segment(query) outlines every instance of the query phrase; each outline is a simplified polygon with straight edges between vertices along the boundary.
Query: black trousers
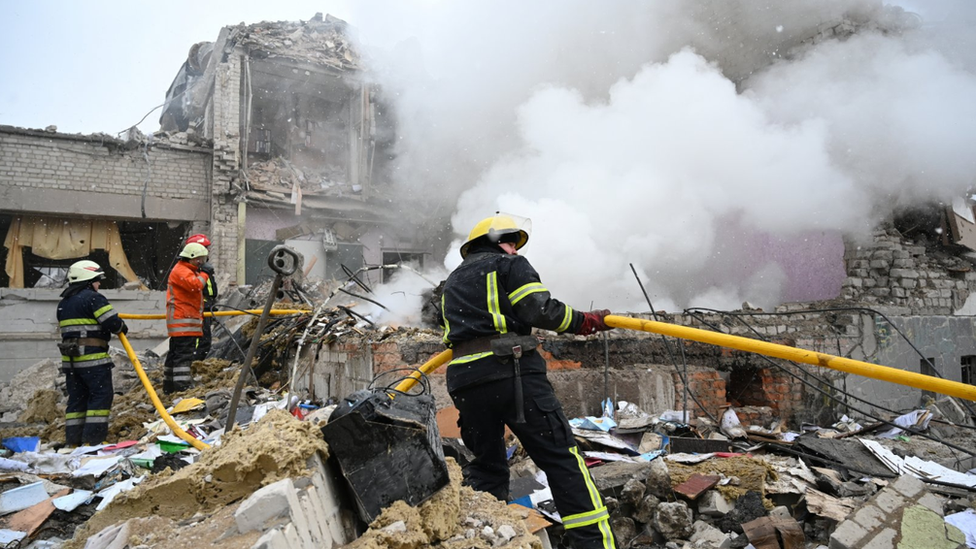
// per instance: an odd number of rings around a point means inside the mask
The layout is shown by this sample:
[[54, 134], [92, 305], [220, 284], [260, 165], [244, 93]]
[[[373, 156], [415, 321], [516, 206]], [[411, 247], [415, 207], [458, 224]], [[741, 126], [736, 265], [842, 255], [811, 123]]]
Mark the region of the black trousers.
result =
[[164, 363], [163, 374], [163, 392], [167, 394], [189, 390], [192, 386], [191, 366], [195, 356], [198, 340], [198, 336], [187, 336], [185, 337], [171, 337], [168, 352]]
[[[465, 483], [476, 489], [488, 492], [503, 500], [508, 500], [510, 477], [504, 442], [504, 429], [506, 424], [517, 437], [531, 458], [546, 474], [553, 497], [566, 529], [566, 535], [577, 549], [591, 548], [610, 549], [617, 547], [610, 527], [609, 516], [601, 495], [590, 477], [561, 406], [545, 374], [522, 375], [525, 424], [515, 423], [514, 378], [491, 381], [451, 391], [451, 396], [459, 412], [459, 425], [464, 443], [474, 454], [474, 459], [465, 471]], [[494, 356], [484, 361], [497, 363], [497, 368], [512, 368], [511, 364], [502, 363]]]
[[206, 360], [212, 345], [212, 329], [213, 317], [204, 317], [202, 331], [203, 335], [199, 338], [194, 356], [194, 360]]
[[112, 366], [108, 364], [83, 368], [74, 368], [65, 370], [68, 398], [65, 417], [65, 428], [66, 444], [70, 446], [97, 445], [104, 442], [108, 434], [109, 416], [114, 394], [112, 380]]

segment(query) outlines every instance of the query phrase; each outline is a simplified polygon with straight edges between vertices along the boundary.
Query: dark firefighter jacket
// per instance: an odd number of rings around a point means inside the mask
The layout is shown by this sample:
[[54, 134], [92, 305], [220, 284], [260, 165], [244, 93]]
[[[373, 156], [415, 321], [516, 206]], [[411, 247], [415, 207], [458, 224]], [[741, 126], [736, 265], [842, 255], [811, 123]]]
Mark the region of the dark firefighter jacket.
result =
[[207, 280], [202, 290], [204, 301], [204, 311], [212, 311], [214, 306], [216, 303], [218, 295], [218, 290], [216, 281], [211, 269], [208, 271], [204, 271], [208, 276]]
[[62, 355], [62, 369], [83, 368], [105, 364], [111, 365], [112, 361], [108, 353], [108, 343], [112, 333], [119, 333], [124, 323], [107, 299], [88, 285], [80, 287], [70, 287], [62, 293], [63, 298], [58, 306], [57, 317], [63, 342], [78, 338], [86, 339], [88, 343], [96, 343], [91, 340], [103, 340], [105, 345], [80, 345], [80, 356], [70, 357]]
[[[442, 297], [442, 312], [444, 331], [444, 342], [450, 347], [460, 342], [486, 337], [508, 334], [529, 335], [533, 327], [555, 331], [575, 333], [583, 323], [584, 315], [552, 297], [527, 259], [521, 256], [505, 254], [494, 246], [484, 246], [473, 250], [446, 280]], [[462, 356], [455, 356], [448, 370], [449, 387], [455, 388], [512, 376], [512, 369], [491, 367], [497, 362], [480, 360], [492, 355], [489, 351]], [[545, 361], [534, 352], [526, 355], [521, 364], [522, 374], [545, 373]]]

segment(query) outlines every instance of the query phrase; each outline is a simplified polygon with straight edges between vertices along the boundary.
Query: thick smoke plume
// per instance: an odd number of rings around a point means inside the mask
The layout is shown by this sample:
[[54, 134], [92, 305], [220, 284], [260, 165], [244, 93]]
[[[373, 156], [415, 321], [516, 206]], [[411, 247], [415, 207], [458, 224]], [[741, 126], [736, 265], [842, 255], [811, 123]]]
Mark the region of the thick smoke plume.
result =
[[976, 157], [967, 150], [976, 139], [976, 85], [972, 49], [956, 46], [972, 42], [973, 26], [945, 30], [940, 21], [925, 21], [880, 2], [858, 0], [805, 3], [758, 3], [744, 1], [718, 2], [479, 2], [384, 5], [352, 19], [370, 48], [378, 79], [392, 102], [398, 126], [396, 185], [408, 194], [425, 198], [427, 214], [444, 230], [447, 268], [458, 264], [457, 248], [472, 225], [497, 210], [532, 217], [534, 230], [526, 253], [555, 295], [576, 307], [647, 310], [629, 266], [633, 264], [659, 309], [672, 310], [691, 305], [735, 308], [745, 300], [767, 308], [783, 301], [835, 298], [844, 278], [842, 237], [865, 235], [896, 206], [924, 199], [948, 200], [965, 192], [976, 180]]

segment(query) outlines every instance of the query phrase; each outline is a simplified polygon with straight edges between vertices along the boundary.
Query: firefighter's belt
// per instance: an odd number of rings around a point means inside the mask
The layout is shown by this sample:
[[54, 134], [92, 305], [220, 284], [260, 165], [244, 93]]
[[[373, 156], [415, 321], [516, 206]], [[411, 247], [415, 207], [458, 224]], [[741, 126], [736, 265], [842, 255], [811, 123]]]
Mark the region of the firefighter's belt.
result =
[[106, 350], [109, 346], [109, 342], [106, 340], [98, 338], [72, 338], [65, 341], [74, 342], [79, 346], [86, 346], [106, 348]]
[[109, 349], [108, 341], [100, 338], [68, 338], [57, 344], [62, 355], [73, 358], [82, 356], [84, 354], [82, 351], [83, 347], [88, 346]]
[[498, 339], [499, 335], [481, 337], [470, 340], [454, 343], [452, 347], [453, 355], [455, 358], [467, 355], [485, 352], [492, 350], [491, 342]]
[[489, 341], [490, 349], [495, 356], [504, 357], [513, 356], [515, 347], [520, 347], [521, 353], [525, 353], [535, 350], [539, 344], [539, 340], [533, 336], [505, 336]]

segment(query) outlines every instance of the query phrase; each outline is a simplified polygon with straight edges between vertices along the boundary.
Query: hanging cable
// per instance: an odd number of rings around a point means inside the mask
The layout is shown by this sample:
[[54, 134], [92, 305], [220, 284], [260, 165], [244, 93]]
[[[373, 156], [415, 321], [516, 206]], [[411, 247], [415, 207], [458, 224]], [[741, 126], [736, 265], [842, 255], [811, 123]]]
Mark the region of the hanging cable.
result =
[[[911, 427], [904, 427], [850, 405], [842, 402], [833, 395], [801, 377], [763, 355], [757, 355], [761, 359], [786, 373], [817, 392], [834, 401], [842, 404], [865, 417], [888, 426], [902, 430], [942, 444], [951, 449], [976, 457], [976, 452], [950, 443], [938, 437], [918, 430]], [[714, 331], [722, 332], [699, 316], [697, 318]], [[798, 364], [790, 362], [810, 377], [816, 377]], [[876, 406], [872, 403], [865, 401], [868, 405]], [[723, 313], [723, 311], [711, 310], [714, 312]], [[957, 464], [959, 461], [958, 455], [956, 456]]]
[[[867, 312], [880, 317], [891, 326], [904, 342], [910, 346], [919, 358], [925, 361], [938, 378], [946, 379], [942, 373], [933, 364], [898, 327], [894, 322], [881, 312], [867, 307], [845, 307], [813, 309], [798, 311], [788, 311], [767, 313], [763, 312], [758, 313], [725, 311], [700, 307], [696, 307], [689, 310], [708, 311], [737, 317], [742, 316], [788, 316], [796, 314], [831, 312], [855, 312], [862, 313]], [[953, 399], [957, 404], [961, 404], [972, 416], [976, 416], [976, 411], [969, 402], [961, 399]]]
[[[687, 378], [678, 366], [677, 360], [671, 348], [670, 343], [664, 335], [659, 336], [663, 342], [677, 374], [682, 381], [686, 395], [691, 396], [692, 399], [699, 408], [713, 423], [718, 424], [718, 420], [705, 408], [694, 394], [690, 390]], [[632, 263], [631, 262], [630, 266], [648, 305], [655, 320], [658, 320], [658, 316], [640, 279]], [[687, 409], [683, 410], [686, 420], [687, 418]]]

